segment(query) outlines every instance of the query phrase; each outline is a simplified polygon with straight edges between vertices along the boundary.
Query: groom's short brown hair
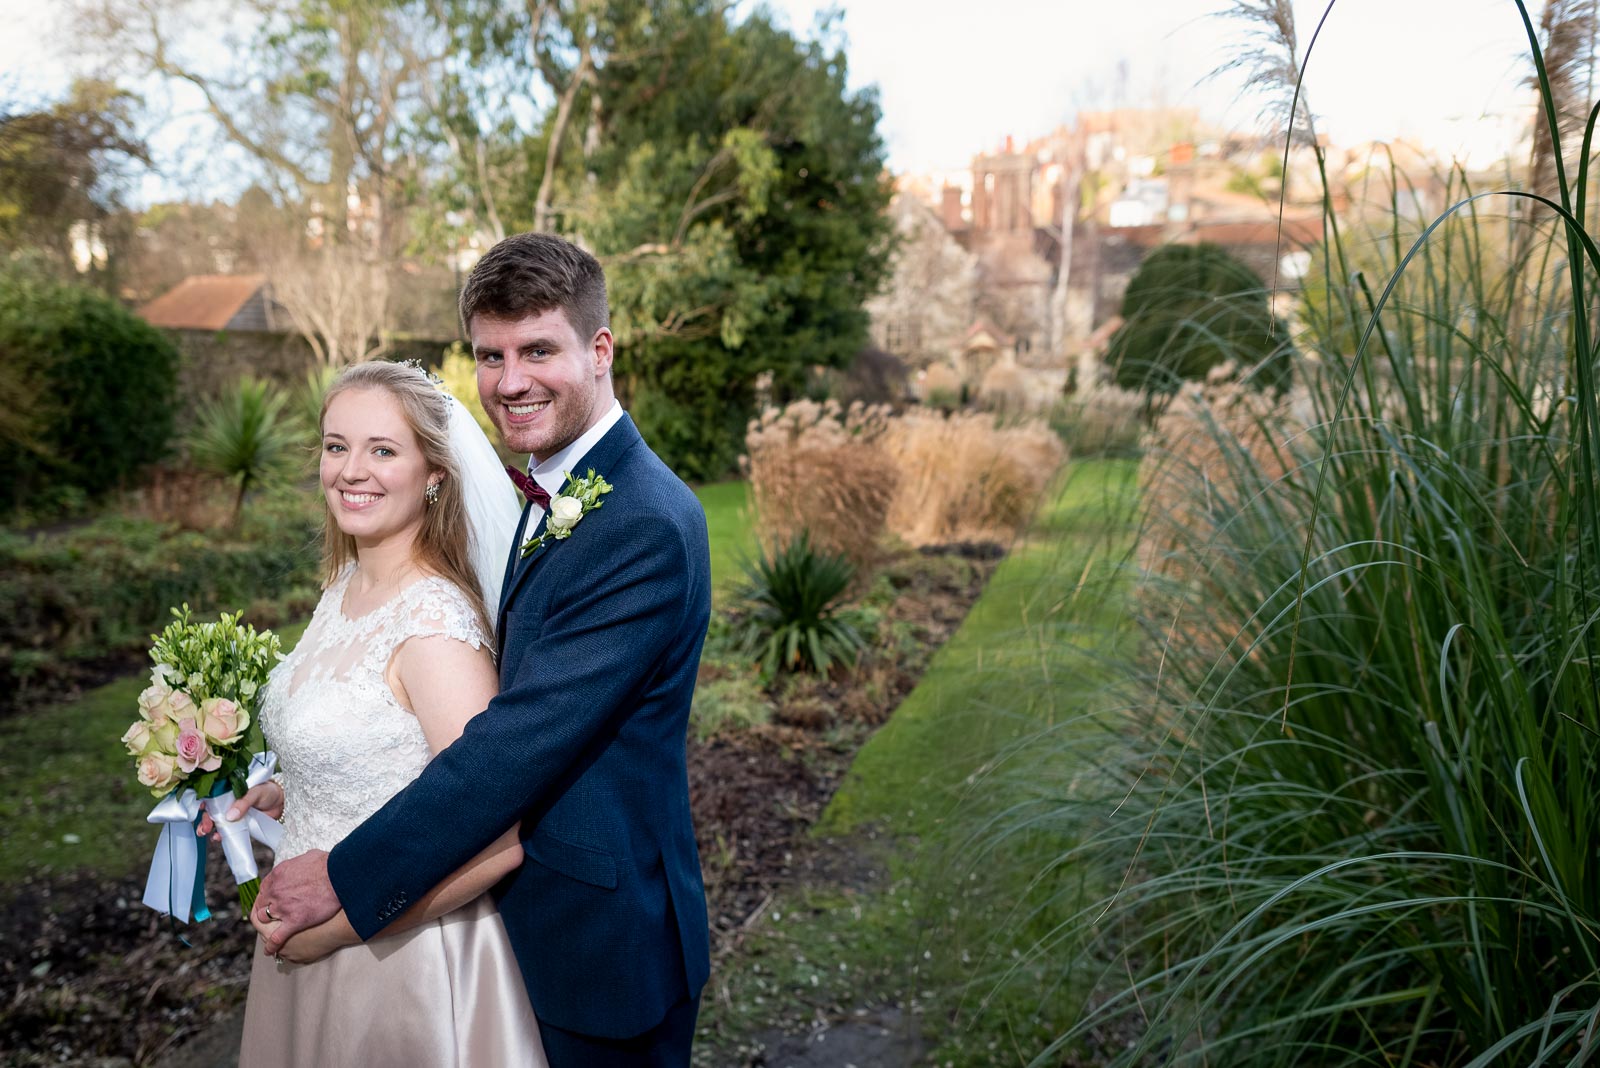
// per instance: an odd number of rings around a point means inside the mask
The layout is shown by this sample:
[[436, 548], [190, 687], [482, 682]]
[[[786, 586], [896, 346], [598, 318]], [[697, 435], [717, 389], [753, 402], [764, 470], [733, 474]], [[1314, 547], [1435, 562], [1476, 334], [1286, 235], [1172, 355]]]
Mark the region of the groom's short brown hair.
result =
[[610, 323], [604, 271], [595, 257], [565, 239], [547, 233], [526, 233], [511, 236], [497, 243], [474, 267], [460, 295], [459, 312], [463, 330], [470, 336], [473, 315], [484, 314], [499, 318], [519, 318], [561, 308], [582, 340], [587, 341]]

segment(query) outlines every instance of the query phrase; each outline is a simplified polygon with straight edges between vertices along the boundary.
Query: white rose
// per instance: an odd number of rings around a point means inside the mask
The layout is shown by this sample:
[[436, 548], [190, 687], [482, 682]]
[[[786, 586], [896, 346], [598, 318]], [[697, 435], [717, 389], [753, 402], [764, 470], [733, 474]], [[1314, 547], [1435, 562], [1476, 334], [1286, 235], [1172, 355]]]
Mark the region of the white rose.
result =
[[569, 531], [578, 523], [583, 513], [582, 502], [577, 498], [569, 496], [557, 496], [551, 501], [547, 527], [553, 532], [559, 533]]
[[149, 723], [142, 719], [132, 724], [121, 740], [126, 746], [131, 755], [140, 756], [152, 745], [153, 738]]

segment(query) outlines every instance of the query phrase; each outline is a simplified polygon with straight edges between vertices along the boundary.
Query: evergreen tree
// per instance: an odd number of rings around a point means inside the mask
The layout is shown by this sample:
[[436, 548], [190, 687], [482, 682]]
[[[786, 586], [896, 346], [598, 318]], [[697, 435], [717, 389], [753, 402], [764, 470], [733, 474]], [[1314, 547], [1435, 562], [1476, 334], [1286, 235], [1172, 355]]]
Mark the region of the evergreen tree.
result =
[[685, 477], [710, 479], [732, 470], [753, 405], [756, 377], [770, 371], [779, 397], [802, 391], [809, 367], [844, 367], [867, 340], [866, 301], [880, 286], [888, 270], [888, 184], [875, 94], [847, 90], [844, 55], [822, 41], [801, 42], [760, 13], [732, 24], [723, 6], [699, 0], [666, 0], [611, 10], [606, 32], [574, 34], [605, 49], [577, 111], [590, 119], [562, 130], [574, 143], [562, 152], [556, 227], [586, 242], [604, 262], [610, 283], [620, 385], [649, 442]]
[[1160, 393], [1175, 392], [1184, 380], [1202, 380], [1213, 367], [1231, 360], [1250, 370], [1250, 379], [1263, 387], [1281, 388], [1288, 383], [1287, 327], [1272, 315], [1269, 297], [1259, 277], [1218, 245], [1165, 245], [1146, 258], [1128, 285], [1120, 312], [1125, 321], [1112, 337], [1108, 355], [1118, 386]]

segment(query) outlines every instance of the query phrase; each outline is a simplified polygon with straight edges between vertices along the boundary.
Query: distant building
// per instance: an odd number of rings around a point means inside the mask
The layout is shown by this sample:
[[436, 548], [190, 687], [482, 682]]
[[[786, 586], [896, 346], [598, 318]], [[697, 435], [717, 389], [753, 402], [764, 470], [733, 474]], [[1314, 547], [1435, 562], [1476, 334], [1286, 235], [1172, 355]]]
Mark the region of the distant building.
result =
[[278, 333], [293, 329], [288, 316], [271, 298], [265, 274], [199, 275], [187, 277], [173, 288], [139, 307], [138, 314], [152, 325], [166, 329], [204, 331], [236, 331]]
[[[900, 177], [900, 196], [915, 197], [977, 263], [970, 313], [955, 315], [961, 302], [936, 300], [927, 278], [922, 285], [923, 300], [874, 307], [875, 331], [908, 347], [909, 323], [922, 323], [918, 365], [949, 361], [970, 381], [996, 354], [1039, 377], [1074, 367], [1078, 382], [1095, 381], [1100, 349], [1093, 341], [1117, 317], [1128, 281], [1151, 250], [1169, 242], [1217, 244], [1246, 264], [1271, 288], [1278, 313], [1287, 315], [1323, 237], [1324, 196], [1341, 218], [1383, 217], [1396, 211], [1410, 220], [1430, 220], [1446, 206], [1448, 170], [1434, 163], [1427, 150], [1407, 142], [1342, 149], [1296, 145], [1286, 156], [1281, 137], [1229, 133], [1206, 126], [1191, 108], [1088, 111], [1048, 135], [1021, 145], [1008, 136], [994, 151], [974, 155], [968, 170]], [[950, 305], [938, 331], [928, 330], [934, 304]], [[984, 325], [968, 338], [950, 336], [957, 321], [965, 329], [976, 320]]]

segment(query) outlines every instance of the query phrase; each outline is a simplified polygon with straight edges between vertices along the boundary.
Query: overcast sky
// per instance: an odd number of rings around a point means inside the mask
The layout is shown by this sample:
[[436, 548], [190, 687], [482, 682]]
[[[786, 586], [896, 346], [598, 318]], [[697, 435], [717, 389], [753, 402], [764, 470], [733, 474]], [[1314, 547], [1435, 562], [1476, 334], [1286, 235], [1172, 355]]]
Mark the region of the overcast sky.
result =
[[[1256, 128], [1260, 102], [1240, 98], [1237, 79], [1207, 80], [1206, 76], [1231, 58], [1241, 41], [1239, 25], [1211, 16], [1226, 0], [967, 0], [958, 4], [944, 0], [845, 0], [842, 23], [855, 82], [878, 84], [883, 102], [884, 130], [895, 169], [919, 171], [959, 167], [1009, 133], [1023, 139], [1049, 131], [1083, 105], [1103, 101], [1124, 60], [1133, 104], [1157, 100], [1198, 105], [1208, 115], [1235, 127]], [[1494, 159], [1507, 139], [1505, 123], [1526, 121], [1531, 97], [1517, 85], [1529, 67], [1524, 30], [1512, 0], [1338, 0], [1308, 64], [1306, 86], [1321, 129], [1339, 143], [1412, 136], [1448, 151], [1467, 149]], [[770, 0], [798, 29], [811, 25], [819, 0]], [[1326, 6], [1325, 0], [1296, 0], [1301, 41], [1308, 41]], [[1543, 2], [1532, 4], [1535, 21]]]
[[[1238, 26], [1211, 16], [1226, 0], [921, 0], [844, 0], [841, 6], [815, 0], [768, 0], [796, 31], [809, 33], [818, 9], [840, 6], [852, 84], [878, 86], [892, 168], [912, 172], [957, 169], [1010, 134], [1022, 140], [1048, 132], [1083, 107], [1107, 106], [1124, 64], [1127, 104], [1193, 103], [1211, 118], [1238, 128], [1257, 128], [1260, 102], [1239, 96], [1237, 81], [1205, 78], [1241, 45]], [[1529, 119], [1531, 95], [1519, 85], [1529, 67], [1521, 21], [1511, 0], [1338, 0], [1310, 59], [1306, 86], [1321, 129], [1339, 144], [1410, 136], [1447, 152], [1469, 152], [1475, 162], [1489, 163]], [[58, 93], [72, 70], [71, 37], [56, 30], [62, 0], [0, 0], [0, 74], [6, 88]], [[1301, 37], [1307, 41], [1325, 6], [1325, 0], [1296, 0]]]

